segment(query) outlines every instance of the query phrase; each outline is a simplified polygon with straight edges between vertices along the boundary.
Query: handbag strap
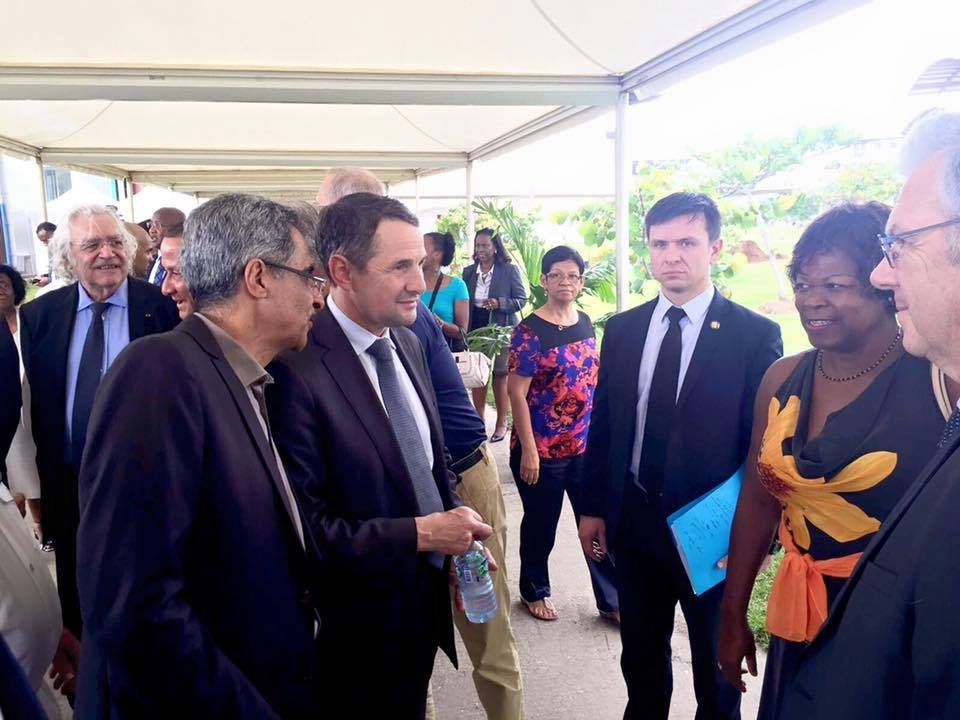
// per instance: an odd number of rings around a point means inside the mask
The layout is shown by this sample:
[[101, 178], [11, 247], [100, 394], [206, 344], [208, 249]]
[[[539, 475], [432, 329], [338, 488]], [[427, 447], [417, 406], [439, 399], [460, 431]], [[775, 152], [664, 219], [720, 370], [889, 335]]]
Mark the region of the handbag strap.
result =
[[428, 309], [432, 311], [437, 295], [443, 280], [444, 276], [442, 272], [438, 272], [437, 278], [430, 300], [428, 304]]

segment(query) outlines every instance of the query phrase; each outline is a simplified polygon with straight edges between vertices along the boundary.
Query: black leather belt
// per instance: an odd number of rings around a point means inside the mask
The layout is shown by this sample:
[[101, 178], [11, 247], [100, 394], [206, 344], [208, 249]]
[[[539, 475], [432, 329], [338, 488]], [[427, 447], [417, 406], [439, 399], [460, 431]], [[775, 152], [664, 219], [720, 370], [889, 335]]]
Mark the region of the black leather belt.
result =
[[483, 459], [483, 444], [469, 454], [458, 460], [451, 463], [449, 469], [458, 476], [467, 471]]

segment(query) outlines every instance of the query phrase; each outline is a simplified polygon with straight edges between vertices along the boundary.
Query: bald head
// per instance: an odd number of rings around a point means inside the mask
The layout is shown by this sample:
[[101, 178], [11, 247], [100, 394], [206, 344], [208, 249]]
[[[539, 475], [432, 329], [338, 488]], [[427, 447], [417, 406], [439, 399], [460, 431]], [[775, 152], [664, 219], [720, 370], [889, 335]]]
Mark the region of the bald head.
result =
[[148, 273], [150, 261], [150, 255], [151, 239], [147, 232], [143, 228], [136, 224], [128, 222], [123, 222], [124, 226], [127, 230], [137, 241], [137, 252], [134, 258], [132, 273], [136, 277], [141, 279], [146, 277]]
[[383, 184], [374, 174], [362, 168], [349, 167], [331, 169], [325, 177], [316, 197], [316, 204], [321, 207], [333, 204], [343, 197], [357, 193], [364, 192], [379, 195], [385, 195], [385, 190]]

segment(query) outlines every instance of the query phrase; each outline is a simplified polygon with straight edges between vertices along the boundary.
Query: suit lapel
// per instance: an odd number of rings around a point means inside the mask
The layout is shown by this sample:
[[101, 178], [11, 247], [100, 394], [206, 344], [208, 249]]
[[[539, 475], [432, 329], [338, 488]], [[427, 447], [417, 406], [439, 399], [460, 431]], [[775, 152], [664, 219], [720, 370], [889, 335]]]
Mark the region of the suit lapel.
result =
[[389, 476], [393, 478], [399, 490], [413, 509], [418, 507], [412, 483], [405, 469], [406, 465], [383, 406], [353, 347], [329, 310], [325, 308], [314, 316], [314, 322], [310, 338], [326, 351], [321, 358], [331, 377], [338, 386], [375, 447]]
[[639, 373], [644, 346], [657, 300], [645, 304], [637, 309], [635, 317], [631, 319], [624, 331], [626, 335], [623, 346], [620, 347], [618, 353], [623, 359], [618, 377], [612, 378], [610, 389], [617, 393], [623, 393], [627, 401], [611, 403], [613, 407], [622, 409], [625, 416], [620, 418], [620, 422], [635, 423], [638, 399]]
[[140, 282], [131, 277], [128, 281], [128, 314], [129, 336], [132, 341], [156, 330], [157, 325], [156, 320], [153, 316], [153, 309], [147, 306], [147, 296], [144, 285]]
[[[49, 358], [52, 363], [62, 364], [58, 371], [50, 374], [57, 384], [55, 388], [55, 408], [66, 408], [66, 398], [67, 376], [70, 367], [68, 362], [71, 338], [77, 315], [78, 287], [75, 282], [71, 287], [69, 292], [64, 292], [58, 300], [57, 306], [43, 317], [36, 319], [49, 326], [50, 344], [50, 353]], [[33, 382], [39, 382], [40, 378], [35, 378]]]
[[703, 370], [709, 366], [716, 354], [717, 349], [729, 332], [730, 328], [724, 328], [721, 320], [729, 310], [729, 301], [721, 295], [719, 291], [715, 291], [714, 295], [706, 315], [690, 361], [678, 399], [678, 407], [682, 407], [689, 396]]
[[838, 622], [850, 593], [855, 589], [858, 580], [868, 562], [874, 557], [889, 535], [894, 530], [905, 513], [911, 506], [918, 496], [942, 467], [957, 451], [960, 444], [960, 434], [956, 434], [949, 444], [938, 451], [883, 522], [879, 529], [863, 552], [853, 571], [832, 604], [826, 620], [806, 651], [815, 646], [821, 637], [826, 637], [828, 629]]
[[[211, 357], [211, 361], [229, 392], [266, 469], [281, 503], [281, 507], [288, 508], [287, 495], [278, 470], [275, 454], [258, 419], [246, 390], [240, 382], [236, 374], [223, 354], [216, 340], [200, 318], [190, 316], [177, 329], [189, 333]], [[295, 523], [293, 518], [289, 517], [291, 531], [295, 532]], [[301, 546], [298, 537], [296, 545]], [[298, 511], [295, 506], [292, 511]]]
[[469, 296], [472, 300], [475, 294], [477, 279], [477, 274], [474, 266], [468, 266], [464, 271], [464, 279], [467, 286]]

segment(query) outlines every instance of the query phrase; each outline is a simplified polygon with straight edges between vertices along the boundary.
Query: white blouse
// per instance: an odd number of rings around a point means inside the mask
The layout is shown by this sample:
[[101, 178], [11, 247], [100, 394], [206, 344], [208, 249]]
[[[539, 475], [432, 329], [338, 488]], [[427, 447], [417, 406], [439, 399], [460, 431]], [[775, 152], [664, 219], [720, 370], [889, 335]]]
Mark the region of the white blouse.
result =
[[478, 265], [477, 274], [477, 280], [474, 295], [474, 306], [483, 307], [483, 301], [489, 300], [489, 294], [493, 268], [489, 271], [484, 273], [480, 271]]

